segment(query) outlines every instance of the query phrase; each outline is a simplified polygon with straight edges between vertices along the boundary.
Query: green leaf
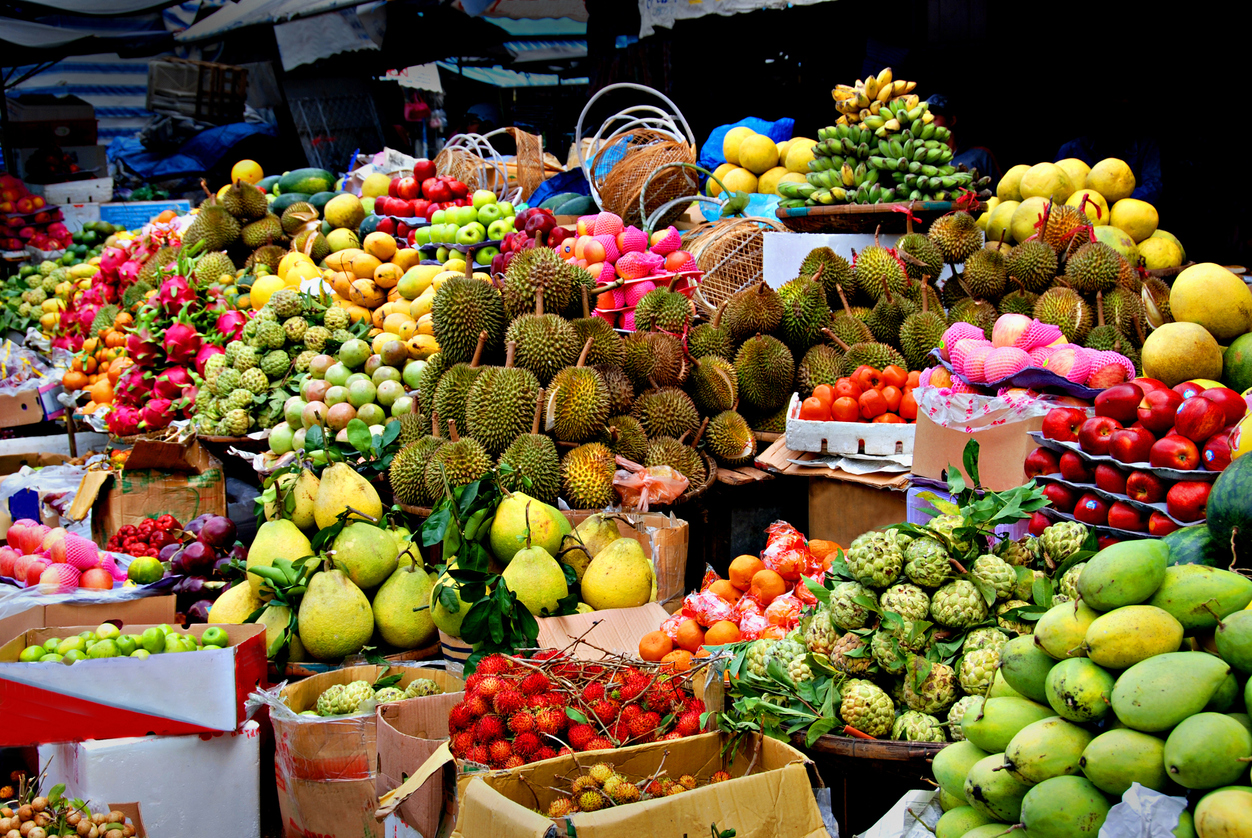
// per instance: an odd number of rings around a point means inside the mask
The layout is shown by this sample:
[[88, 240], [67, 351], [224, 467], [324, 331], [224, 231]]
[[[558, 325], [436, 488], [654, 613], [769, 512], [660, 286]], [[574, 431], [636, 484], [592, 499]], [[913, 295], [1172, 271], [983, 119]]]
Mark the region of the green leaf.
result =
[[1052, 607], [1054, 598], [1053, 580], [1042, 574], [1035, 577], [1032, 587], [1032, 599], [1035, 604], [1044, 608], [1048, 608]]
[[[453, 525], [453, 518], [451, 510], [446, 504], [442, 503], [425, 521], [422, 526], [422, 546], [431, 547], [443, 541], [448, 526]], [[451, 557], [445, 557], [446, 561]]]
[[812, 747], [819, 737], [828, 733], [835, 727], [838, 722], [837, 718], [826, 717], [816, 722], [809, 726], [805, 739], [806, 747]]
[[385, 424], [382, 438], [382, 444], [384, 448], [392, 444], [399, 437], [401, 423], [398, 421]]
[[801, 576], [806, 587], [821, 603], [829, 605], [830, 597], [830, 590], [806, 576]]
[[368, 425], [363, 421], [357, 418], [353, 418], [347, 425], [347, 435], [349, 443], [359, 452], [363, 453], [367, 453], [371, 450], [372, 442], [371, 436]]
[[949, 493], [954, 497], [958, 497], [966, 491], [967, 487], [963, 476], [960, 471], [949, 464], [948, 469], [948, 481]]
[[588, 720], [587, 716], [575, 709], [567, 706], [565, 710], [567, 717], [576, 723], [581, 724], [586, 724]]
[[478, 480], [465, 485], [461, 490], [458, 508], [462, 517], [468, 517], [471, 508], [478, 495], [482, 481]]
[[963, 462], [965, 469], [965, 473], [968, 474], [976, 489], [980, 485], [980, 481], [978, 465], [979, 459], [980, 446], [976, 439], [970, 439], [966, 444], [963, 451]]
[[923, 508], [921, 511], [932, 516], [936, 514], [942, 514], [955, 515], [960, 514], [960, 510], [958, 506], [950, 501], [941, 497], [934, 492], [927, 491], [919, 493], [918, 497], [926, 501], [937, 512], [933, 512]]
[[322, 449], [324, 445], [324, 435], [321, 426], [316, 424], [310, 426], [307, 430], [305, 440], [305, 450], [310, 452]]

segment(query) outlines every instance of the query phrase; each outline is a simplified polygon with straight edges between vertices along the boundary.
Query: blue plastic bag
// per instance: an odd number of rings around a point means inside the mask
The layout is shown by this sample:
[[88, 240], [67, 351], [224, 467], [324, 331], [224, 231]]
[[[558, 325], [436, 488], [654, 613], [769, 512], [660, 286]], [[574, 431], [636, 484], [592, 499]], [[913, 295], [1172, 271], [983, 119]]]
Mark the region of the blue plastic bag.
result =
[[735, 123], [723, 125], [713, 129], [700, 151], [699, 165], [711, 172], [726, 162], [723, 152], [723, 144], [726, 134], [733, 128], [743, 126], [768, 137], [776, 143], [791, 139], [794, 131], [795, 119], [785, 118], [772, 122], [756, 117], [747, 117]]

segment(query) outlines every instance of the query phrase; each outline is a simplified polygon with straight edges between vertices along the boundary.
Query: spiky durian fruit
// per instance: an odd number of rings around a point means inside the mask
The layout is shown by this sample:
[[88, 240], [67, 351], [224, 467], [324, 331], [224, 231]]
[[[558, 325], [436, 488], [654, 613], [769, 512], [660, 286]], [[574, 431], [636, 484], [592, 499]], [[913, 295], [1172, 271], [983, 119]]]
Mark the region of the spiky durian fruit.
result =
[[518, 435], [499, 457], [499, 465], [508, 467], [499, 469], [501, 485], [509, 491], [523, 491], [544, 503], [555, 505], [560, 489], [560, 460], [553, 440], [549, 437], [539, 433], [545, 395], [541, 389], [535, 399], [535, 407], [529, 432]]
[[788, 404], [773, 411], [755, 411], [745, 417], [748, 421], [753, 431], [771, 434], [784, 434], [786, 430]]
[[885, 343], [893, 343], [899, 340], [900, 329], [905, 318], [913, 310], [913, 306], [902, 296], [898, 297], [888, 294], [878, 301], [865, 321], [872, 333], [875, 340]]
[[1059, 326], [1067, 341], [1080, 344], [1092, 326], [1093, 318], [1090, 305], [1073, 289], [1058, 286], [1050, 289], [1041, 296], [1035, 306], [1034, 317], [1043, 322]]
[[633, 405], [635, 393], [633, 385], [628, 377], [619, 366], [597, 365], [593, 368], [599, 372], [609, 391], [610, 403], [610, 411], [613, 415], [628, 413]]
[[688, 352], [692, 358], [698, 359], [710, 356], [717, 356], [729, 361], [734, 357], [734, 343], [729, 329], [722, 327], [720, 320], [725, 307], [723, 304], [716, 312], [712, 321], [695, 326], [688, 334]]
[[824, 288], [812, 278], [801, 276], [783, 285], [778, 292], [783, 308], [781, 323], [781, 334], [785, 342], [796, 352], [804, 351], [821, 340], [821, 330], [829, 325], [833, 314], [827, 303]]
[[834, 385], [841, 376], [840, 369], [842, 355], [841, 351], [824, 343], [811, 347], [797, 366], [796, 379], [801, 396], [806, 397], [812, 394], [814, 388], [821, 384]]
[[665, 333], [653, 332], [635, 332], [626, 336], [623, 342], [624, 358], [623, 369], [636, 388], [644, 388], [654, 385], [667, 386], [680, 384], [686, 378], [687, 368], [681, 343], [676, 337]]
[[268, 214], [268, 202], [263, 192], [252, 184], [242, 180], [237, 180], [222, 192], [220, 198], [221, 206], [233, 216], [242, 220], [260, 219]]
[[635, 326], [637, 330], [681, 333], [690, 324], [692, 313], [690, 300], [684, 295], [660, 286], [645, 294], [635, 307]]
[[205, 254], [196, 262], [192, 275], [197, 283], [206, 284], [217, 283], [224, 274], [233, 278], [236, 271], [236, 267], [228, 255], [222, 251], [214, 251]]
[[777, 292], [771, 288], [763, 278], [760, 282], [739, 291], [726, 302], [723, 312], [722, 322], [737, 343], [754, 334], [770, 334], [779, 327], [782, 317], [782, 303]]
[[195, 218], [183, 233], [182, 246], [189, 249], [193, 245], [201, 241], [205, 242], [204, 251], [223, 250], [238, 239], [241, 231], [240, 224], [231, 214], [221, 207], [213, 204], [201, 207]]
[[828, 247], [819, 247], [810, 252], [803, 261], [798, 274], [812, 278], [819, 282], [826, 294], [827, 305], [833, 309], [840, 306], [837, 289], [839, 285], [855, 290], [855, 281], [851, 266], [848, 261]]
[[1096, 241], [1083, 244], [1073, 251], [1066, 262], [1066, 274], [1073, 288], [1081, 293], [1090, 294], [1110, 291], [1117, 286], [1121, 259], [1120, 255], [1105, 243]]
[[425, 416], [429, 419], [434, 411], [434, 401], [439, 380], [449, 367], [441, 351], [428, 357], [426, 366], [422, 370], [418, 385], [418, 403]]
[[1145, 318], [1155, 329], [1164, 323], [1173, 322], [1170, 300], [1171, 289], [1169, 285], [1157, 277], [1149, 277], [1144, 280], [1140, 295], [1145, 309]]
[[711, 419], [702, 438], [704, 447], [720, 463], [727, 466], [734, 467], [753, 462], [757, 449], [756, 439], [744, 417], [731, 409], [718, 414]]
[[291, 204], [284, 210], [280, 218], [282, 229], [289, 235], [293, 235], [308, 225], [318, 220], [319, 216], [318, 212], [310, 203], [299, 201]]
[[696, 429], [700, 420], [698, 411], [694, 403], [686, 393], [676, 387], [665, 387], [643, 393], [636, 398], [631, 415], [638, 420], [649, 437], [670, 436], [677, 438]]
[[1115, 326], [1121, 332], [1132, 339], [1137, 345], [1142, 343], [1141, 335], [1146, 335], [1147, 327], [1146, 312], [1140, 294], [1119, 286], [1102, 296], [1106, 322]]
[[795, 363], [790, 349], [776, 338], [766, 335], [756, 335], [743, 343], [736, 356], [735, 365], [739, 381], [739, 391], [743, 400], [757, 410], [764, 411], [774, 410], [784, 406], [791, 394], [795, 375]]
[[1137, 294], [1140, 292], [1143, 286], [1143, 278], [1138, 270], [1134, 267], [1123, 257], [1119, 255], [1119, 261], [1117, 282], [1119, 287], [1123, 288]]
[[584, 278], [590, 278], [586, 271], [565, 262], [550, 248], [537, 247], [517, 252], [503, 278], [503, 298], [505, 311], [511, 319], [536, 311], [537, 293], [541, 288], [545, 309], [551, 312], [562, 312], [573, 303], [580, 303], [581, 289]]
[[180, 249], [168, 246], [159, 248], [156, 253], [147, 259], [143, 264], [136, 278], [136, 282], [143, 282], [153, 287], [159, 285], [161, 281], [159, 274], [161, 270], [177, 260]]
[[416, 410], [400, 416], [400, 431], [397, 440], [402, 447], [423, 437], [430, 433], [430, 427], [429, 419]]
[[648, 442], [643, 463], [645, 467], [668, 465], [686, 477], [692, 486], [702, 484], [707, 476], [707, 468], [704, 459], [696, 449], [670, 437], [660, 437]]
[[431, 310], [434, 335], [446, 362], [455, 363], [469, 361], [478, 346], [480, 333], [486, 331], [487, 337], [483, 350], [489, 357], [499, 351], [502, 345], [505, 322], [503, 305], [499, 292], [488, 283], [479, 280], [458, 276], [447, 279], [434, 295]]
[[315, 262], [322, 262], [331, 252], [329, 243], [324, 235], [320, 231], [306, 229], [296, 234], [292, 241], [292, 249], [306, 254]]
[[437, 414], [443, 421], [450, 423], [455, 422], [458, 427], [467, 428], [466, 410], [472, 386], [484, 369], [475, 363], [460, 363], [452, 366], [441, 378], [435, 392], [433, 414]]
[[647, 435], [641, 423], [631, 415], [617, 415], [607, 419], [598, 441], [609, 447], [614, 454], [636, 463], [642, 463], [647, 447]]
[[910, 232], [900, 238], [896, 244], [897, 250], [909, 278], [915, 281], [935, 280], [941, 276], [944, 266], [943, 255], [935, 243], [923, 234]]
[[[1086, 215], [1075, 207], [1052, 202], [1046, 210], [1041, 224], [1039, 237], [1059, 255], [1070, 253], [1088, 239], [1086, 238], [1089, 221]], [[1079, 235], [1083, 232], [1075, 243], [1075, 237]]]
[[241, 229], [241, 241], [248, 249], [255, 249], [265, 245], [286, 242], [286, 237], [278, 217], [273, 215], [269, 214], [247, 224]]
[[736, 370], [733, 364], [717, 355], [693, 361], [693, 368], [689, 376], [687, 386], [697, 407], [705, 414], [711, 414], [732, 408], [738, 402], [738, 382]]
[[1003, 294], [1007, 277], [1004, 258], [997, 252], [983, 248], [976, 251], [966, 260], [962, 274], [962, 281], [970, 295], [975, 298], [988, 299], [997, 298]]
[[244, 265], [245, 269], [258, 265], [266, 265], [272, 273], [276, 273], [280, 262], [289, 251], [284, 247], [277, 245], [265, 245], [256, 249], [247, 258]]
[[430, 457], [425, 470], [425, 480], [427, 495], [433, 501], [443, 498], [447, 490], [479, 479], [492, 469], [493, 462], [479, 442], [471, 437], [459, 437], [454, 422], [449, 422], [449, 442], [439, 447]]
[[616, 468], [614, 455], [606, 445], [596, 442], [582, 444], [567, 453], [561, 463], [561, 473], [564, 498], [573, 509], [601, 509], [615, 502], [616, 496], [612, 482]]
[[948, 325], [942, 315], [929, 309], [929, 298], [924, 298], [923, 309], [908, 316], [902, 324], [899, 337], [902, 351], [909, 370], [919, 370], [925, 367], [927, 358], [931, 350], [939, 345], [941, 338]]
[[903, 295], [907, 279], [905, 267], [894, 250], [880, 246], [876, 235], [875, 245], [869, 246], [856, 253], [853, 264], [853, 272], [857, 289], [875, 301], [883, 298], [889, 292], [894, 295]]
[[591, 366], [607, 365], [620, 367], [624, 359], [624, 351], [621, 337], [605, 319], [594, 316], [579, 318], [569, 321], [582, 345], [590, 338], [593, 342], [586, 362]]
[[961, 300], [948, 311], [948, 325], [958, 322], [966, 322], [983, 329], [987, 339], [990, 339], [998, 313], [994, 305], [986, 301], [967, 298]]
[[1032, 238], [1014, 248], [1005, 259], [1005, 266], [1008, 276], [1017, 279], [1026, 291], [1039, 294], [1048, 288], [1057, 274], [1058, 264], [1056, 251], [1049, 245], [1041, 240]]
[[533, 374], [524, 368], [506, 367], [485, 367], [471, 385], [465, 405], [466, 432], [479, 441], [490, 456], [497, 456], [531, 426], [533, 410], [540, 390], [539, 383]]
[[928, 237], [938, 248], [946, 263], [962, 263], [982, 247], [984, 241], [983, 234], [972, 215], [963, 211], [957, 211], [942, 216], [934, 221], [928, 231]]
[[564, 368], [553, 377], [549, 390], [548, 405], [548, 423], [557, 439], [564, 442], [584, 442], [593, 438], [601, 432], [610, 412], [610, 395], [606, 383], [595, 369], [585, 366], [586, 358], [593, 340], [588, 338], [576, 365]]
[[530, 370], [545, 387], [557, 372], [576, 361], [583, 344], [579, 342], [577, 334], [569, 322], [556, 315], [543, 314], [544, 291], [540, 289], [538, 293], [537, 313], [522, 315], [513, 320], [506, 331], [505, 341], [516, 344], [516, 365]]
[[447, 440], [433, 436], [425, 436], [407, 443], [395, 454], [389, 467], [389, 479], [396, 502], [412, 505], [427, 505], [431, 500], [425, 483], [425, 471], [430, 458]]

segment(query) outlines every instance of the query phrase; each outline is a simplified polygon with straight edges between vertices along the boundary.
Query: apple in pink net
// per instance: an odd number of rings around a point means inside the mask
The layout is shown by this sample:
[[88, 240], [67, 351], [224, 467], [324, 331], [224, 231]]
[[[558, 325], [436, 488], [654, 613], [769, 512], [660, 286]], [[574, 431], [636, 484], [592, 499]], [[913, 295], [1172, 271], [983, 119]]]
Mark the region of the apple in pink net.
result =
[[1094, 470], [1081, 455], [1072, 451], [1065, 451], [1059, 459], [1059, 470], [1062, 478], [1070, 482], [1079, 483], [1092, 483], [1094, 479]]
[[1109, 441], [1109, 453], [1116, 460], [1123, 463], [1140, 463], [1148, 461], [1149, 453], [1156, 440], [1150, 432], [1142, 428], [1124, 428], [1113, 432]]
[[6, 545], [0, 548], [0, 576], [4, 577], [13, 578], [14, 574], [13, 569], [16, 561], [20, 554], [13, 548]]
[[1056, 453], [1050, 449], [1040, 446], [1027, 455], [1023, 464], [1026, 477], [1032, 479], [1038, 476], [1058, 473], [1060, 469]]
[[52, 562], [48, 559], [36, 557], [28, 564], [26, 571], [25, 582], [27, 587], [33, 587], [38, 585], [39, 579], [43, 572]]
[[1123, 427], [1118, 421], [1109, 417], [1097, 416], [1086, 420], [1079, 430], [1078, 439], [1080, 447], [1089, 454], [1103, 456], [1109, 453], [1110, 438], [1113, 432]]
[[1081, 496], [1074, 508], [1073, 513], [1075, 519], [1089, 525], [1107, 525], [1110, 506], [1109, 502], [1094, 493], [1086, 493]]
[[1121, 501], [1116, 501], [1108, 510], [1108, 525], [1115, 528], [1137, 532], [1146, 532], [1148, 515], [1139, 508]]
[[1079, 493], [1073, 489], [1058, 483], [1049, 483], [1041, 490], [1054, 508], [1061, 512], [1068, 513], [1072, 512], [1079, 498]]
[[1127, 474], [1121, 468], [1105, 463], [1096, 465], [1094, 472], [1094, 481], [1096, 486], [1103, 491], [1115, 494], [1126, 494]]
[[1169, 488], [1166, 496], [1167, 510], [1170, 516], [1178, 521], [1187, 522], [1197, 521], [1205, 517], [1205, 509], [1212, 485], [1208, 482], [1198, 481], [1182, 481]]
[[1045, 438], [1065, 442], [1077, 441], [1079, 430], [1087, 419], [1085, 411], [1075, 408], [1053, 408], [1045, 417], [1042, 424], [1042, 433]]

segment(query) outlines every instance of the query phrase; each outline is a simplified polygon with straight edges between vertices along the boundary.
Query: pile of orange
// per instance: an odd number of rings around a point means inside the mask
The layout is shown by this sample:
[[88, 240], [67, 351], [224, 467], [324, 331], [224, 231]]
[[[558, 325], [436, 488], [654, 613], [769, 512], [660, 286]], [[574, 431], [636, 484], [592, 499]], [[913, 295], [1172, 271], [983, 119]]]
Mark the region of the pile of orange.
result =
[[90, 414], [102, 405], [111, 404], [114, 399], [114, 389], [122, 373], [132, 362], [125, 354], [126, 337], [124, 329], [133, 323], [133, 316], [127, 312], [120, 312], [112, 327], [105, 329], [98, 336], [85, 339], [81, 352], [74, 357], [70, 369], [63, 375], [62, 383], [66, 390], [72, 392], [86, 391], [90, 399], [79, 412]]

